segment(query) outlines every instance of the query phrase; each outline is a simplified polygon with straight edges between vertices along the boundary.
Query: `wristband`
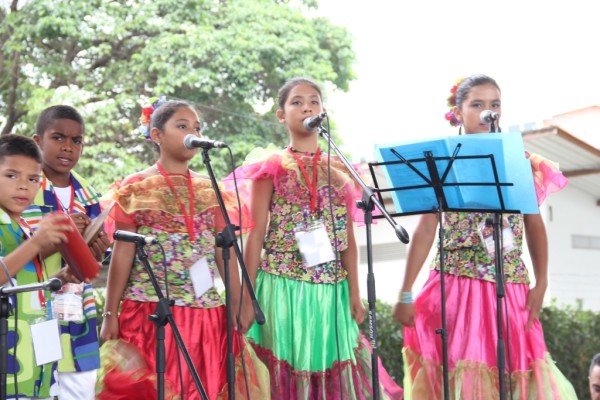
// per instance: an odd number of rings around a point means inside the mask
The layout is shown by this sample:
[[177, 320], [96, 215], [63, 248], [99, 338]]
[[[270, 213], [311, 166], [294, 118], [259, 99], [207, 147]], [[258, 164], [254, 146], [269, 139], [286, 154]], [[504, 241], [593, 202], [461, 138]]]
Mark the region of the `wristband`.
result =
[[105, 312], [104, 312], [101, 314], [103, 318], [104, 318], [108, 317], [112, 315], [112, 312], [111, 311], [107, 311]]
[[413, 294], [412, 292], [401, 292], [399, 298], [399, 303], [406, 304], [412, 304], [414, 303]]

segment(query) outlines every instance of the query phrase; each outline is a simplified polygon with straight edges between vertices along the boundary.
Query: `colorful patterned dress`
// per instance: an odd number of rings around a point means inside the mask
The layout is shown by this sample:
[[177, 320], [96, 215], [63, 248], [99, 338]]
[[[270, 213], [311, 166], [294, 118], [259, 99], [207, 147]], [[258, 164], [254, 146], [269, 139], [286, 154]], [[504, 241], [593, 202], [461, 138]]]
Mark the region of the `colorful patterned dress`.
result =
[[[225, 226], [210, 180], [204, 177], [193, 178], [193, 227], [194, 237], [192, 238], [179, 202], [164, 177], [157, 175], [152, 177], [131, 179], [124, 185], [108, 193], [104, 199], [108, 202], [116, 201], [112, 216], [116, 221], [137, 227], [137, 233], [154, 237], [162, 244], [166, 259], [163, 265], [163, 255], [159, 246], [146, 246], [146, 252], [160, 286], [175, 304], [171, 309], [175, 321], [196, 368], [204, 388], [210, 399], [227, 398], [226, 354], [227, 350], [226, 317], [224, 302], [214, 285], [197, 299], [190, 275], [190, 267], [204, 258], [213, 279], [217, 268], [215, 260], [215, 237]], [[103, 361], [104, 377], [100, 399], [131, 398], [151, 398], [156, 396], [155, 379], [155, 325], [147, 317], [155, 312], [158, 299], [144, 266], [136, 257], [124, 294], [119, 320], [121, 341], [133, 345], [142, 355], [148, 368], [130, 371], [110, 363], [118, 358], [113, 352], [107, 352], [107, 363]], [[183, 381], [185, 399], [201, 399], [188, 368], [178, 351], [171, 328], [168, 324], [165, 328], [166, 367], [165, 378], [172, 395], [180, 390], [180, 376]], [[249, 388], [252, 398], [268, 399], [268, 372], [258, 359], [254, 359], [251, 347], [247, 345], [243, 352], [246, 365]], [[237, 335], [233, 338], [236, 375], [236, 396], [245, 397], [246, 391], [241, 363], [240, 342]], [[187, 176], [169, 175], [174, 187], [184, 204], [190, 204]], [[223, 190], [223, 196], [233, 224], [237, 215], [237, 203], [232, 195]], [[129, 358], [121, 356], [119, 361], [128, 362]]]
[[[496, 343], [497, 321], [497, 303], [495, 277], [495, 261], [485, 250], [478, 227], [494, 214], [483, 213], [447, 212], [443, 219], [444, 229], [445, 273], [444, 277], [448, 339], [448, 370], [450, 399], [499, 399]], [[504, 254], [503, 263], [506, 294], [502, 315], [511, 322], [503, 329], [508, 351], [506, 361], [507, 385], [512, 380], [512, 399], [577, 399], [573, 387], [555, 365], [547, 351], [540, 321], [536, 319], [530, 329], [525, 329], [530, 313], [525, 307], [529, 290], [528, 271], [521, 258], [524, 227], [523, 216], [519, 214], [505, 214], [514, 238], [514, 248]], [[436, 330], [441, 327], [441, 306], [439, 260], [438, 253], [433, 261], [429, 279], [415, 300], [415, 327], [404, 327], [404, 390], [407, 399], [443, 399], [442, 342]], [[566, 186], [566, 179], [546, 160], [545, 165], [554, 176], [544, 178], [532, 159], [539, 204], [551, 192]], [[550, 180], [553, 186], [539, 187]]]
[[[16, 390], [14, 383], [16, 373], [19, 397], [35, 397], [46, 398], [50, 396], [50, 386], [55, 382], [54, 375], [57, 366], [56, 362], [44, 364], [37, 367], [33, 350], [33, 344], [30, 325], [51, 318], [49, 309], [41, 304], [39, 291], [29, 291], [12, 295], [9, 300], [13, 307], [13, 314], [8, 319], [8, 372], [6, 378], [6, 392], [9, 398], [15, 398]], [[27, 227], [12, 220], [4, 211], [0, 209], [0, 256], [5, 257], [23, 243], [30, 234]], [[31, 284], [40, 282], [34, 262], [30, 261], [17, 273], [13, 280], [14, 285], [20, 285]], [[55, 272], [44, 267], [43, 280], [47, 280]], [[47, 304], [50, 299], [50, 293], [46, 291], [43, 295]]]
[[[242, 184], [242, 193], [248, 190], [248, 180], [272, 179], [274, 186], [270, 208], [270, 221], [264, 244], [264, 254], [257, 274], [256, 291], [259, 303], [265, 315], [266, 323], [262, 325], [254, 324], [247, 334], [261, 360], [268, 365], [271, 375], [271, 398], [276, 399], [353, 399], [367, 399], [372, 397], [371, 374], [371, 356], [366, 339], [359, 334], [359, 329], [350, 312], [350, 294], [346, 271], [339, 260], [308, 267], [304, 263], [295, 238], [295, 228], [308, 219], [311, 201], [310, 190], [303, 177], [299, 163], [303, 164], [308, 176], [313, 176], [314, 154], [300, 153], [292, 154], [291, 148], [270, 153], [261, 149], [249, 155], [247, 160], [253, 160], [235, 171]], [[348, 246], [347, 224], [352, 222], [350, 215], [363, 216], [354, 204], [361, 196], [360, 188], [355, 184], [342, 163], [333, 155], [331, 159], [331, 203], [328, 182], [328, 156], [324, 153], [317, 161], [317, 208], [333, 247], [342, 253]], [[380, 370], [381, 398], [402, 398], [402, 389], [395, 384], [381, 366]]]
[[[82, 293], [83, 307], [83, 321], [61, 321], [60, 327], [61, 331], [61, 342], [64, 356], [58, 363], [58, 371], [63, 372], [72, 372], [91, 371], [100, 368], [100, 362], [96, 307], [92, 284], [84, 284]], [[25, 210], [23, 217], [35, 232], [41, 219], [45, 214], [63, 210], [57, 203], [57, 198], [51, 181], [44, 176], [42, 180], [41, 189], [38, 193], [32, 205]], [[74, 191], [73, 204], [73, 212], [79, 212], [84, 213], [92, 219], [96, 218], [101, 212], [99, 200], [100, 196], [88, 182], [76, 173], [71, 172], [71, 183]], [[44, 260], [46, 267], [56, 272], [63, 267], [63, 261], [61, 255], [57, 252]]]

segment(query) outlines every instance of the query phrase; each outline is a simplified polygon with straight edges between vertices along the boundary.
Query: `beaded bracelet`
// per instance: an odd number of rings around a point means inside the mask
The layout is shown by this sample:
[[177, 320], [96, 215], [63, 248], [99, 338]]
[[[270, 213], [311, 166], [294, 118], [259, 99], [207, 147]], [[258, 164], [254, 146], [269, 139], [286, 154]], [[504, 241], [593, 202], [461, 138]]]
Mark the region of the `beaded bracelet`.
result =
[[403, 304], [412, 304], [414, 303], [413, 294], [412, 292], [401, 292], [399, 298], [399, 302]]

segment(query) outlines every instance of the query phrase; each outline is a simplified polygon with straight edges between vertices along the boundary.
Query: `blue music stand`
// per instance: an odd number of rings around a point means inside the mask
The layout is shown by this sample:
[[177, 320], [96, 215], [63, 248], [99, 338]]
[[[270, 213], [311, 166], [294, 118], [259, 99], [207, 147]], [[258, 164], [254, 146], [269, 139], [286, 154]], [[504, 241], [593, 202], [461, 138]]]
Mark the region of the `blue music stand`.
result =
[[[374, 182], [378, 183], [373, 167], [382, 166], [388, 185], [379, 186], [378, 193], [390, 192], [397, 215], [405, 215], [425, 213], [438, 209], [438, 200], [441, 194], [446, 203], [445, 211], [466, 211], [493, 212], [498, 211], [531, 214], [539, 213], [530, 164], [526, 157], [520, 133], [491, 133], [447, 137], [415, 142], [402, 142], [375, 146], [379, 162], [369, 164]], [[441, 180], [441, 187], [432, 186], [432, 165], [428, 165], [428, 155], [435, 158], [434, 164]]]
[[[368, 164], [379, 199], [383, 203], [382, 193], [390, 191], [396, 211], [392, 216], [432, 213], [437, 213], [440, 222], [439, 235], [439, 245], [441, 285], [441, 328], [435, 331], [442, 337], [444, 398], [449, 399], [448, 362], [444, 275], [444, 241], [443, 212], [481, 212], [495, 214], [493, 219], [495, 252], [497, 309], [497, 348], [500, 398], [505, 400], [505, 346], [502, 334], [502, 316], [501, 301], [505, 296], [503, 277], [503, 261], [501, 241], [501, 213], [539, 214], [531, 166], [526, 157], [520, 133], [484, 133], [433, 139], [428, 141], [408, 142], [375, 146], [380, 162]], [[389, 185], [383, 188], [379, 187], [374, 167], [382, 166]]]

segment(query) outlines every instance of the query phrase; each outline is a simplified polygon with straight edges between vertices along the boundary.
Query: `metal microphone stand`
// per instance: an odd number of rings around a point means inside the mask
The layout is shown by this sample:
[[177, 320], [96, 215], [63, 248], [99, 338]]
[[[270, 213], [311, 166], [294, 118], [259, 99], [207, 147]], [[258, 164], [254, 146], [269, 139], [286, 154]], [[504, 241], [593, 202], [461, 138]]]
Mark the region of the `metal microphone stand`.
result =
[[318, 126], [319, 133], [329, 144], [346, 167], [352, 177], [361, 187], [363, 191], [363, 195], [362, 200], [358, 202], [357, 206], [363, 210], [366, 230], [367, 250], [367, 263], [368, 267], [367, 284], [369, 311], [369, 326], [370, 342], [372, 349], [371, 359], [372, 375], [373, 399], [378, 400], [379, 396], [378, 351], [376, 323], [376, 307], [375, 280], [373, 270], [372, 243], [371, 227], [372, 221], [372, 213], [375, 205], [378, 208], [394, 229], [398, 238], [405, 244], [409, 242], [409, 236], [403, 227], [397, 224], [374, 194], [372, 189], [368, 187], [339, 149], [331, 139], [328, 133], [323, 126]]
[[165, 337], [165, 325], [169, 323], [178, 348], [182, 353], [200, 395], [203, 400], [209, 400], [195, 367], [175, 322], [171, 311], [169, 301], [165, 298], [151, 267], [148, 261], [148, 257], [144, 247], [145, 242], [139, 239], [136, 243], [136, 248], [137, 256], [144, 266], [157, 295], [158, 299], [155, 313], [148, 317], [154, 324], [156, 328], [155, 332], [156, 336], [156, 363], [157, 385], [157, 396], [158, 400], [164, 400], [164, 394], [165, 384], [164, 377], [166, 360], [164, 343]]
[[46, 290], [55, 291], [60, 290], [62, 283], [59, 279], [55, 278], [38, 284], [30, 284], [0, 288], [0, 400], [5, 400], [7, 396], [8, 353], [8, 317], [11, 315], [12, 307], [9, 301], [10, 295], [30, 291]]
[[11, 313], [11, 306], [8, 300], [8, 296], [2, 295], [0, 298], [0, 353], [0, 399], [5, 400], [7, 397], [7, 384], [8, 362], [8, 318]]
[[499, 378], [499, 390], [500, 400], [506, 400], [507, 390], [505, 372], [506, 368], [505, 347], [502, 328], [503, 322], [502, 301], [506, 294], [504, 279], [503, 256], [502, 233], [503, 229], [502, 224], [502, 215], [496, 212], [492, 223], [493, 227], [493, 233], [495, 254], [496, 284], [497, 322], [497, 362]]
[[[507, 395], [506, 390], [507, 389], [505, 372], [506, 368], [505, 342], [503, 336], [503, 329], [502, 325], [503, 321], [502, 302], [506, 295], [504, 279], [504, 266], [503, 268], [504, 259], [502, 238], [503, 238], [502, 214], [495, 212], [492, 224], [493, 226], [493, 235], [495, 255], [496, 300], [497, 312], [497, 343], [496, 347], [497, 355], [497, 362], [499, 378], [499, 395], [500, 400], [505, 400]], [[495, 121], [493, 119], [490, 125], [490, 133], [496, 133]], [[499, 125], [498, 132], [501, 132]], [[512, 395], [512, 387], [511, 389], [511, 397]]]
[[[222, 248], [225, 274], [224, 281], [226, 293], [227, 335], [227, 374], [229, 399], [234, 399], [235, 395], [235, 378], [233, 348], [232, 342], [233, 334], [231, 315], [231, 308], [230, 275], [229, 265], [230, 257], [230, 249], [233, 245], [242, 273], [242, 277], [247, 287], [248, 292], [252, 301], [256, 322], [261, 325], [266, 321], [258, 303], [251, 281], [244, 263], [242, 254], [237, 242], [235, 232], [235, 227], [231, 223], [226, 207], [213, 170], [210, 162], [210, 158], [208, 152], [209, 148], [204, 147], [202, 150], [202, 157], [215, 192], [220, 209], [225, 221], [225, 228], [217, 236], [216, 245]], [[242, 292], [240, 299], [244, 296]]]

